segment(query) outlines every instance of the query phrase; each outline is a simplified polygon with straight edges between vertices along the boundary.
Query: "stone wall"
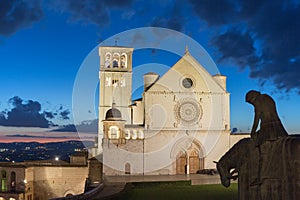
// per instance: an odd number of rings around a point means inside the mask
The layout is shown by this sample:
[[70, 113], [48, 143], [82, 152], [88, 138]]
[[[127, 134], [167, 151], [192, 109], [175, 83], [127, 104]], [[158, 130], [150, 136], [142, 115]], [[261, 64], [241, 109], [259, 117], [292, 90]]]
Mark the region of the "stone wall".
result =
[[29, 170], [32, 169], [34, 172], [34, 180], [33, 184], [34, 192], [34, 200], [42, 200], [51, 198], [67, 196], [68, 194], [73, 195], [79, 194], [84, 192], [86, 178], [88, 177], [88, 166], [82, 166], [74, 167], [76, 166], [69, 167], [63, 166], [50, 166], [48, 167], [45, 166], [41, 167], [30, 167]]

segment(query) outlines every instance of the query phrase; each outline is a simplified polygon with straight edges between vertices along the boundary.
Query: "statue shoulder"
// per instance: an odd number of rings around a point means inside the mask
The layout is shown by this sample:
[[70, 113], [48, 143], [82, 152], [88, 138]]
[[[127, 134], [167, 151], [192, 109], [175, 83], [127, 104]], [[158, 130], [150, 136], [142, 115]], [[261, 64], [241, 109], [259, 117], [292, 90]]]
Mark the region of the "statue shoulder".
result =
[[274, 99], [270, 96], [266, 94], [262, 94], [257, 97], [257, 101], [263, 103], [271, 103], [275, 104], [275, 103]]

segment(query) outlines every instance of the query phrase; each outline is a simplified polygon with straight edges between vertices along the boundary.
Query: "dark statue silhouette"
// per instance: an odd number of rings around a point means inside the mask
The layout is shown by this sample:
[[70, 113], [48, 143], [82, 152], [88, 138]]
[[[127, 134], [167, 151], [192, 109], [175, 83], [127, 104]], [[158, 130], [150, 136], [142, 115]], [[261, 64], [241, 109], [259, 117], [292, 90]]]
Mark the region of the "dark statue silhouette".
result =
[[[251, 90], [246, 95], [246, 101], [254, 106], [255, 111], [255, 115], [251, 133], [251, 138], [245, 138], [236, 143], [217, 163], [217, 168], [221, 178], [221, 182], [225, 187], [229, 187], [231, 179], [238, 179], [239, 200], [294, 200], [299, 199], [300, 195], [300, 143], [300, 135], [289, 136], [283, 126], [278, 116], [274, 100], [268, 95]], [[260, 122], [260, 130], [256, 130]]]

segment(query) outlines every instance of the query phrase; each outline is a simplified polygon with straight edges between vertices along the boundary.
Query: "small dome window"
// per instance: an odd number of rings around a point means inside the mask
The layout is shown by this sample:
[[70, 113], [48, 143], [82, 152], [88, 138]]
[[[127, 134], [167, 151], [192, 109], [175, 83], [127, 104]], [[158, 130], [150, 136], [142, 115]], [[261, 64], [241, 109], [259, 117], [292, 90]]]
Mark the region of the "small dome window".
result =
[[120, 135], [120, 132], [118, 127], [116, 126], [112, 126], [109, 128], [108, 135], [109, 139], [119, 139]]

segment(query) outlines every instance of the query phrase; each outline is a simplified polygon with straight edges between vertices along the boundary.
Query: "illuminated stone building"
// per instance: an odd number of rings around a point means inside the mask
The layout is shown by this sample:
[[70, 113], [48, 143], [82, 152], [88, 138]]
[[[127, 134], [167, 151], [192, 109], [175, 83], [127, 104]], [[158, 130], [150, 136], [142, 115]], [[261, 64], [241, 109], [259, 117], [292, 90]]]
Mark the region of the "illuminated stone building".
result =
[[117, 175], [132, 174], [136, 175], [159, 174], [184, 174], [195, 173], [199, 170], [204, 169], [215, 168], [213, 161], [219, 159], [239, 137], [230, 136], [230, 95], [226, 88], [226, 77], [218, 74], [211, 76], [205, 69], [187, 50], [183, 56], [161, 77], [157, 74], [152, 72], [144, 74], [144, 89], [141, 99], [132, 100], [132, 60], [133, 48], [114, 46], [102, 46], [99, 48], [100, 64], [99, 77], [100, 81], [99, 114], [98, 153], [103, 153], [103, 174], [108, 175]]

